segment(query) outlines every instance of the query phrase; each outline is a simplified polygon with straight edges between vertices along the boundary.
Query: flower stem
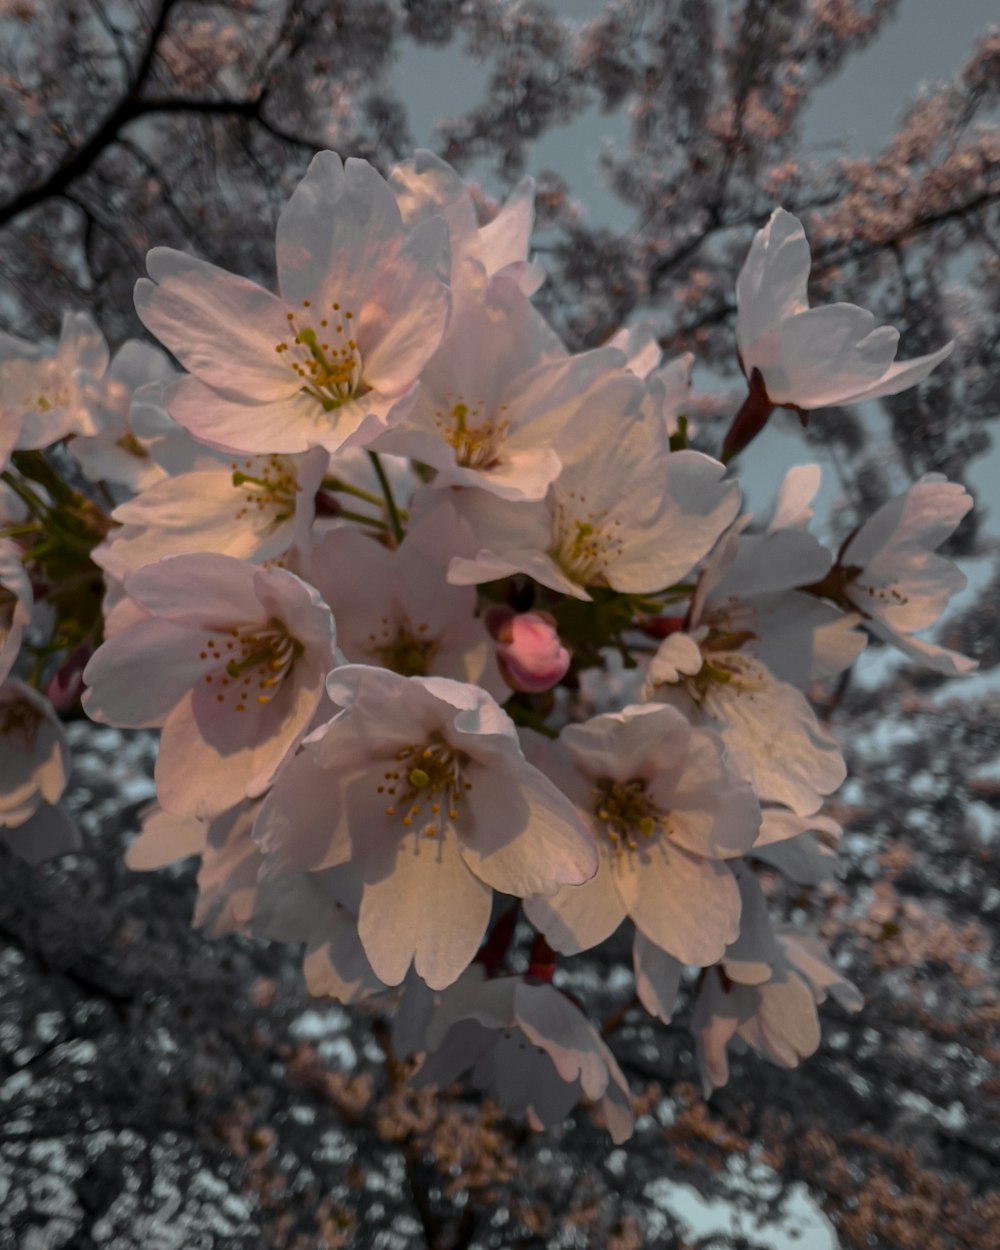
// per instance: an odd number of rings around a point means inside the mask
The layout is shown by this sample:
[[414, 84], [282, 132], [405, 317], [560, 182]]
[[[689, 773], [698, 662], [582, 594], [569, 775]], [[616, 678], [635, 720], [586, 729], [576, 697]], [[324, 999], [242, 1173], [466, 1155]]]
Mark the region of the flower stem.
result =
[[383, 492], [386, 509], [388, 513], [391, 527], [397, 543], [402, 543], [404, 532], [399, 512], [395, 502], [391, 486], [380, 459], [377, 453], [369, 451], [368, 456], [371, 461]]
[[382, 506], [383, 501], [381, 497], [333, 477], [324, 477], [321, 486], [323, 490], [347, 494], [378, 507]]

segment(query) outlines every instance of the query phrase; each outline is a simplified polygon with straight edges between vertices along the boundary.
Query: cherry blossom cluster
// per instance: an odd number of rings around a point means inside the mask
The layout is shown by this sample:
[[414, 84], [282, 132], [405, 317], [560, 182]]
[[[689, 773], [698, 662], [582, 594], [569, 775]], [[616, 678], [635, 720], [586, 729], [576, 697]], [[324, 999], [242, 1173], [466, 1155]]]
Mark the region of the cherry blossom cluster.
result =
[[792, 1067], [819, 1045], [817, 1007], [829, 995], [850, 1010], [861, 1000], [817, 937], [771, 917], [779, 879], [814, 887], [834, 875], [840, 826], [823, 808], [846, 777], [841, 750], [810, 704], [809, 691], [851, 667], [871, 634], [927, 668], [960, 675], [972, 662], [923, 638], [964, 578], [938, 550], [972, 504], [963, 488], [931, 474], [877, 511], [833, 553], [809, 530], [820, 469], [793, 468], [763, 522], [744, 513], [732, 465], [779, 407], [806, 412], [886, 396], [918, 383], [952, 348], [897, 364], [897, 333], [852, 304], [808, 307], [809, 250], [801, 223], [779, 208], [755, 238], [737, 284], [737, 343], [748, 396], [715, 456], [691, 448], [690, 355], [665, 364], [649, 324], [623, 331], [598, 350], [570, 354], [531, 301], [544, 275], [529, 255], [534, 189], [527, 179], [489, 218], [454, 170], [423, 151], [384, 178], [368, 162], [319, 153], [277, 221], [277, 293], [174, 249], [154, 248], [134, 296], [139, 318], [161, 346], [131, 340], [113, 356], [87, 314], [68, 314], [56, 350], [0, 338], [0, 822], [13, 849], [36, 860], [78, 847], [76, 831], [58, 805], [69, 763], [59, 714], [81, 705], [99, 723], [160, 730], [155, 804], [127, 855], [136, 871], [200, 857], [195, 923], [211, 935], [238, 933], [302, 945], [309, 991], [350, 1004], [374, 998], [395, 1010], [394, 1046], [418, 1085], [446, 1084], [463, 1074], [536, 1128], [557, 1124], [580, 1097], [598, 1106], [614, 1141], [632, 1132], [629, 1088], [599, 1026], [562, 986], [571, 960], [606, 944], [605, 965], [630, 953], [635, 1007], [667, 1024], [684, 985], [706, 1092], [728, 1080], [728, 1052], [748, 1047]]

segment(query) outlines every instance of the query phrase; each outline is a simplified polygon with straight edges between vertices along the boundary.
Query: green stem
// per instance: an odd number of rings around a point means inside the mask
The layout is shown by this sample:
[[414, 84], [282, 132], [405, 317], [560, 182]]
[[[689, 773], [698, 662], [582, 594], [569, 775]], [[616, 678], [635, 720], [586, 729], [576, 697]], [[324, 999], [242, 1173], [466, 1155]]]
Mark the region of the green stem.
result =
[[341, 510], [336, 513], [336, 517], [359, 523], [369, 527], [380, 529], [389, 532], [391, 527], [388, 523], [379, 519], [369, 517], [362, 514], [347, 510]]
[[43, 519], [49, 511], [48, 505], [18, 478], [13, 475], [9, 470], [4, 470], [0, 475], [0, 479], [8, 485], [21, 499], [36, 517]]
[[9, 539], [26, 536], [43, 532], [43, 527], [36, 523], [27, 524], [9, 527], [0, 531], [0, 540]]
[[377, 453], [369, 451], [368, 456], [371, 461], [383, 492], [385, 503], [393, 533], [398, 544], [402, 542], [404, 536], [404, 532], [399, 512], [396, 505], [390, 483]]
[[380, 508], [383, 504], [383, 499], [375, 494], [368, 492], [336, 478], [327, 477], [321, 483], [322, 489], [333, 492], [338, 492], [347, 494]]

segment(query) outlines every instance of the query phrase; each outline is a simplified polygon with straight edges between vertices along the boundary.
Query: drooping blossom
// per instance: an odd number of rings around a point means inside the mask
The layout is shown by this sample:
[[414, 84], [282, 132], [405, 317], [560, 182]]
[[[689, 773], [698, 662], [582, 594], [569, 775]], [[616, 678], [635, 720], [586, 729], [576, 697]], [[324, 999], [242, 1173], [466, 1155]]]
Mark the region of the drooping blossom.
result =
[[279, 217], [276, 249], [280, 296], [185, 253], [155, 247], [146, 258], [150, 278], [138, 281], [135, 297], [140, 318], [190, 372], [166, 389], [166, 406], [171, 415], [197, 437], [216, 447], [243, 454], [299, 453], [319, 445], [332, 452], [349, 445], [364, 446], [401, 418], [414, 393], [417, 377], [439, 344], [448, 317], [448, 237], [444, 219], [435, 216], [406, 229], [390, 187], [366, 160], [350, 159], [344, 165], [334, 152], [320, 152]]
[[416, 1087], [445, 1087], [466, 1072], [472, 1084], [490, 1095], [508, 1115], [525, 1120], [537, 1132], [561, 1123], [582, 1096], [599, 1107], [613, 1141], [620, 1144], [632, 1135], [633, 1121], [628, 1084], [608, 1047], [583, 1013], [564, 994], [549, 984], [529, 984], [514, 976], [485, 981], [469, 978], [446, 990], [431, 1017], [426, 1033], [427, 1056], [409, 1083]]
[[757, 984], [736, 984], [716, 968], [705, 971], [691, 1022], [706, 1096], [729, 1080], [728, 1048], [740, 1053], [749, 1047], [780, 1067], [793, 1068], [817, 1049], [821, 1037], [816, 1007], [831, 995], [845, 1010], [858, 1011], [864, 1002], [856, 987], [837, 973], [828, 962], [829, 957], [818, 941], [786, 931], [776, 934], [778, 947], [769, 979]]
[[964, 587], [967, 578], [949, 558], [935, 554], [937, 548], [952, 534], [974, 503], [962, 484], [947, 481], [942, 474], [929, 474], [875, 512], [846, 544], [838, 560], [843, 572], [843, 596], [860, 611], [867, 629], [919, 664], [950, 676], [968, 673], [978, 665], [972, 659], [916, 636], [937, 622], [949, 598]]
[[324, 678], [335, 662], [333, 616], [316, 591], [284, 569], [262, 569], [227, 556], [201, 553], [170, 557], [125, 576], [127, 599], [117, 611], [116, 631], [99, 648], [85, 670], [84, 710], [95, 720], [126, 727], [162, 727], [156, 770], [157, 790], [162, 807], [179, 815], [212, 816], [264, 791], [280, 763], [306, 733], [324, 692]]
[[841, 303], [809, 308], [807, 289], [811, 258], [802, 223], [780, 207], [755, 237], [737, 282], [737, 339], [742, 367], [747, 377], [759, 370], [770, 405], [807, 409], [852, 404], [895, 394], [921, 382], [954, 349], [951, 342], [936, 351], [904, 362], [894, 362], [900, 334], [888, 325], [876, 328], [874, 315], [852, 304]]
[[48, 702], [31, 687], [15, 678], [8, 678], [0, 687], [0, 838], [14, 853], [32, 864], [80, 848], [80, 835], [75, 823], [57, 804], [66, 784], [69, 770], [69, 753], [65, 732]]
[[598, 872], [589, 882], [525, 904], [525, 913], [556, 950], [570, 955], [594, 947], [611, 935], [628, 915], [644, 938], [682, 963], [713, 964], [739, 932], [740, 904], [736, 881], [726, 861], [741, 856], [754, 842], [761, 817], [753, 789], [726, 765], [721, 739], [709, 730], [693, 729], [677, 711], [665, 706], [639, 705], [564, 728], [558, 745], [533, 740], [531, 755], [571, 800], [600, 850]]
[[349, 664], [330, 673], [329, 697], [344, 710], [306, 740], [303, 750], [285, 766], [263, 806], [254, 832], [268, 860], [267, 873], [318, 872], [350, 863], [358, 868], [362, 882], [358, 919], [359, 937], [375, 974], [388, 985], [400, 984], [411, 964], [430, 987], [439, 989], [453, 982], [473, 959], [489, 922], [493, 889], [524, 898], [588, 879], [596, 868], [596, 851], [570, 803], [545, 776], [524, 760], [514, 725], [491, 697], [478, 687], [442, 678], [404, 677], [385, 669]]
[[261, 800], [246, 800], [208, 821], [166, 812], [155, 805], [144, 814], [141, 834], [130, 844], [125, 861], [133, 871], [150, 871], [189, 856], [200, 856], [193, 924], [212, 938], [232, 933], [295, 944], [304, 943], [303, 972], [308, 992], [347, 1003], [358, 1002], [386, 989], [371, 969], [357, 936], [357, 913], [360, 890], [359, 876], [350, 865], [319, 872], [260, 878], [264, 859], [251, 835]]

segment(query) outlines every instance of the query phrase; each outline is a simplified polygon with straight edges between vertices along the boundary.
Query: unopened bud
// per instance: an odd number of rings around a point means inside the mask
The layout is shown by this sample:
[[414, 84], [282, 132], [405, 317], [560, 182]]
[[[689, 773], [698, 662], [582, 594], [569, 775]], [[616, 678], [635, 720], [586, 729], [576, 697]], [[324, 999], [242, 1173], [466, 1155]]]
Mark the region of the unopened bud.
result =
[[509, 617], [496, 631], [498, 660], [505, 679], [513, 689], [527, 693], [539, 693], [549, 690], [559, 682], [568, 670], [572, 655], [560, 641], [555, 623], [548, 615], [535, 611]]

